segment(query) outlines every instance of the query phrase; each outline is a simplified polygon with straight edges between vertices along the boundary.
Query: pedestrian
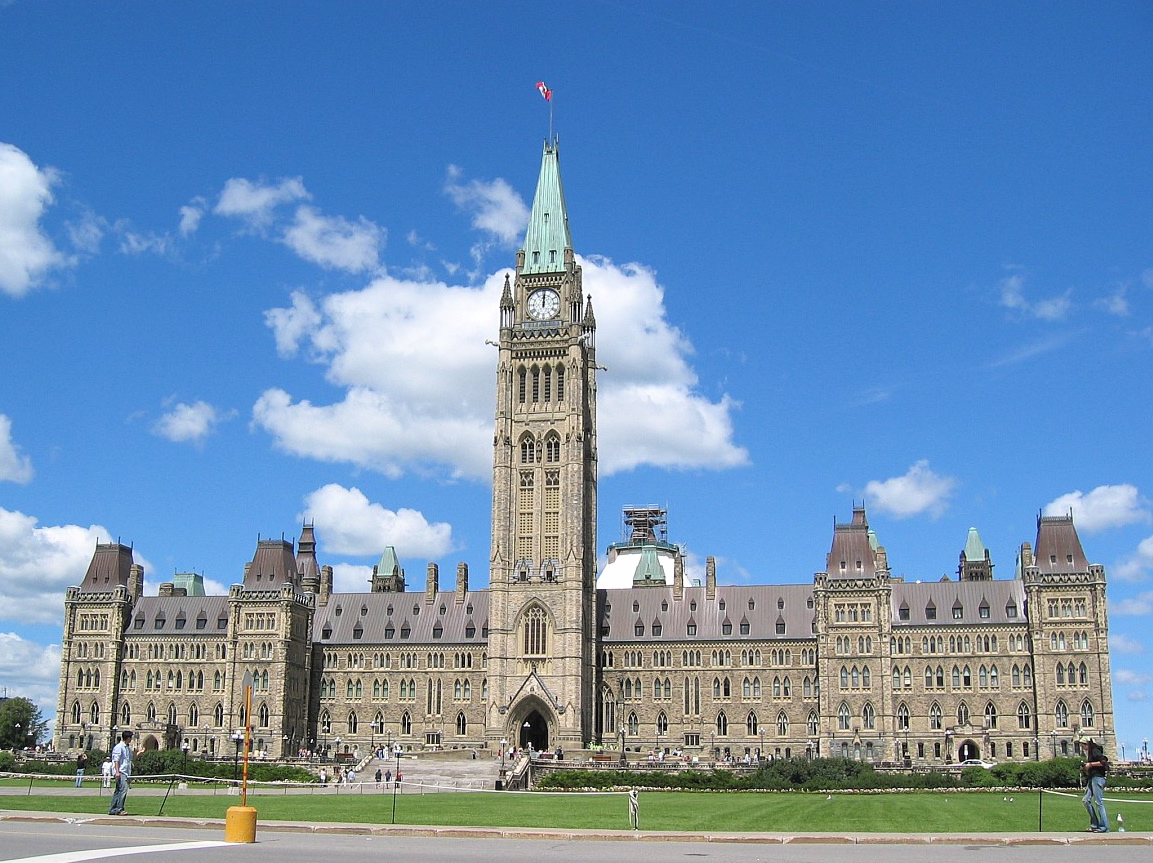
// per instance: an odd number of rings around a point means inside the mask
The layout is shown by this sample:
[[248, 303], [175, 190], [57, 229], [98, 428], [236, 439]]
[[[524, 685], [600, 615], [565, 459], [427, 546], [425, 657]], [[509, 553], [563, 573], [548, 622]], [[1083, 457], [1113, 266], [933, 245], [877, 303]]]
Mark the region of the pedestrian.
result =
[[375, 774], [375, 780], [378, 791], [382, 786], [382, 771], [379, 767]]
[[402, 782], [402, 773], [398, 770], [396, 777], [396, 787], [399, 788]]
[[387, 769], [385, 773], [385, 783], [390, 785], [392, 778], [392, 774], [391, 769]]
[[76, 764], [75, 785], [76, 788], [81, 788], [83, 783], [83, 778], [88, 760], [88, 756], [86, 752], [82, 751], [78, 755]]
[[112, 795], [109, 810], [109, 815], [127, 815], [124, 805], [127, 797], [132, 769], [132, 763], [135, 753], [132, 748], [133, 731], [125, 729], [122, 733], [122, 739], [114, 748], [111, 755], [112, 772], [115, 783], [115, 789]]
[[1108, 833], [1108, 820], [1103, 798], [1109, 764], [1102, 748], [1090, 734], [1081, 734], [1077, 741], [1083, 749], [1085, 760], [1081, 768], [1086, 774], [1086, 789], [1083, 802], [1090, 816], [1090, 826], [1087, 832]]
[[106, 757], [101, 767], [102, 787], [106, 789], [111, 787], [112, 771], [112, 762], [110, 757]]

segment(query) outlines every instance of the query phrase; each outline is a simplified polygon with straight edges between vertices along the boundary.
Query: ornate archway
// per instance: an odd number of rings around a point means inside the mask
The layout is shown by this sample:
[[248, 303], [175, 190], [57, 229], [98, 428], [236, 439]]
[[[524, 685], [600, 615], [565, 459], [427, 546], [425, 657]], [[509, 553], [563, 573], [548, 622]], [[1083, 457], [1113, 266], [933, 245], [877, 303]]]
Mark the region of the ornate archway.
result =
[[547, 720], [538, 709], [532, 709], [521, 721], [516, 737], [520, 748], [530, 748], [537, 751], [544, 751], [548, 749], [550, 744], [549, 726]]

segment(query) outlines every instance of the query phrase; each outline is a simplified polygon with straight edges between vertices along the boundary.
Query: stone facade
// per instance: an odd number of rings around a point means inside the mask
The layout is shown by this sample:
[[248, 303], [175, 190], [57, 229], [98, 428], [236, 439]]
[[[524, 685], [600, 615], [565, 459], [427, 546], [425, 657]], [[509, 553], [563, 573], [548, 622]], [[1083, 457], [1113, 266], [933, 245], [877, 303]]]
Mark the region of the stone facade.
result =
[[257, 749], [277, 758], [307, 750], [358, 754], [380, 746], [439, 747], [624, 745], [638, 751], [678, 749], [707, 756], [837, 756], [926, 766], [974, 758], [1023, 761], [1070, 753], [1077, 729], [1091, 730], [1115, 751], [1103, 567], [1088, 563], [1070, 517], [1040, 517], [1035, 544], [1022, 543], [1013, 578], [993, 579], [993, 563], [974, 529], [965, 540], [956, 579], [911, 583], [895, 577], [861, 507], [834, 529], [825, 569], [801, 584], [718, 586], [711, 558], [703, 585], [686, 582], [682, 551], [652, 530], [664, 512], [637, 509], [632, 538], [609, 549], [614, 586], [598, 589], [596, 570], [596, 323], [572, 248], [555, 141], [546, 144], [528, 231], [500, 303], [493, 463], [492, 542], [487, 589], [470, 590], [467, 564], [457, 566], [454, 590], [441, 590], [437, 564], [428, 564], [424, 592], [408, 591], [394, 549], [385, 549], [365, 593], [333, 593], [331, 568], [317, 563], [313, 526], [306, 524], [297, 543], [263, 539], [228, 596], [202, 596], [190, 577], [143, 596], [144, 574], [126, 545], [99, 544], [81, 584], [67, 591], [55, 745], [61, 750], [109, 745], [121, 728], [133, 727], [144, 744], [226, 757], [235, 751], [234, 736], [249, 720]]

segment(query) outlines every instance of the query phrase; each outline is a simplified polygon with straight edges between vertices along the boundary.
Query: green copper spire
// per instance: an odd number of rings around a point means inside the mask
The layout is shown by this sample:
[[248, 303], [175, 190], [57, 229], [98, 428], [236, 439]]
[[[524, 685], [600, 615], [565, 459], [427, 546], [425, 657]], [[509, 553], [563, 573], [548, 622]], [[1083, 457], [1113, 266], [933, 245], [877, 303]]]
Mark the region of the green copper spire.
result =
[[964, 549], [965, 558], [970, 562], [983, 561], [986, 555], [986, 548], [980, 537], [976, 527], [969, 528], [966, 543]]
[[558, 141], [545, 142], [539, 177], [524, 242], [524, 258], [523, 273], [558, 273], [565, 271], [565, 250], [572, 247], [564, 196], [558, 161]]
[[383, 552], [377, 567], [377, 572], [382, 576], [398, 575], [400, 572], [399, 562], [393, 546], [386, 546]]

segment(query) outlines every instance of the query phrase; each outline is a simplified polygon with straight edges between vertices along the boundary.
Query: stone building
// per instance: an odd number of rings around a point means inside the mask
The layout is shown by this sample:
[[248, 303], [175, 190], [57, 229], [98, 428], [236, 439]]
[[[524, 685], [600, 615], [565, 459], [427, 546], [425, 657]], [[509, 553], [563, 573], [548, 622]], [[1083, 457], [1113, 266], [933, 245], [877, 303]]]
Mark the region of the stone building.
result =
[[107, 746], [121, 728], [133, 728], [146, 745], [228, 756], [247, 720], [258, 750], [277, 757], [309, 750], [355, 754], [396, 743], [407, 749], [514, 745], [572, 749], [593, 743], [717, 756], [839, 756], [878, 762], [941, 764], [976, 758], [1022, 761], [1069, 753], [1077, 728], [1093, 729], [1114, 750], [1104, 570], [1086, 559], [1071, 517], [1039, 517], [1035, 544], [1021, 544], [1012, 578], [994, 579], [992, 561], [975, 528], [965, 537], [956, 579], [911, 583], [894, 576], [861, 507], [834, 530], [824, 569], [800, 584], [719, 586], [710, 557], [703, 585], [686, 581], [683, 552], [664, 534], [665, 512], [657, 507], [629, 507], [624, 534], [597, 575], [596, 321], [573, 250], [555, 141], [546, 143], [525, 241], [500, 301], [493, 463], [492, 538], [487, 589], [470, 590], [468, 565], [458, 564], [452, 589], [442, 589], [437, 564], [428, 564], [423, 592], [409, 590], [394, 548], [385, 548], [364, 593], [333, 593], [332, 568], [318, 564], [313, 526], [306, 523], [297, 542], [262, 540], [227, 596], [203, 596], [202, 581], [186, 574], [145, 597], [143, 571], [124, 544], [99, 544], [81, 584], [67, 591], [55, 746]]

